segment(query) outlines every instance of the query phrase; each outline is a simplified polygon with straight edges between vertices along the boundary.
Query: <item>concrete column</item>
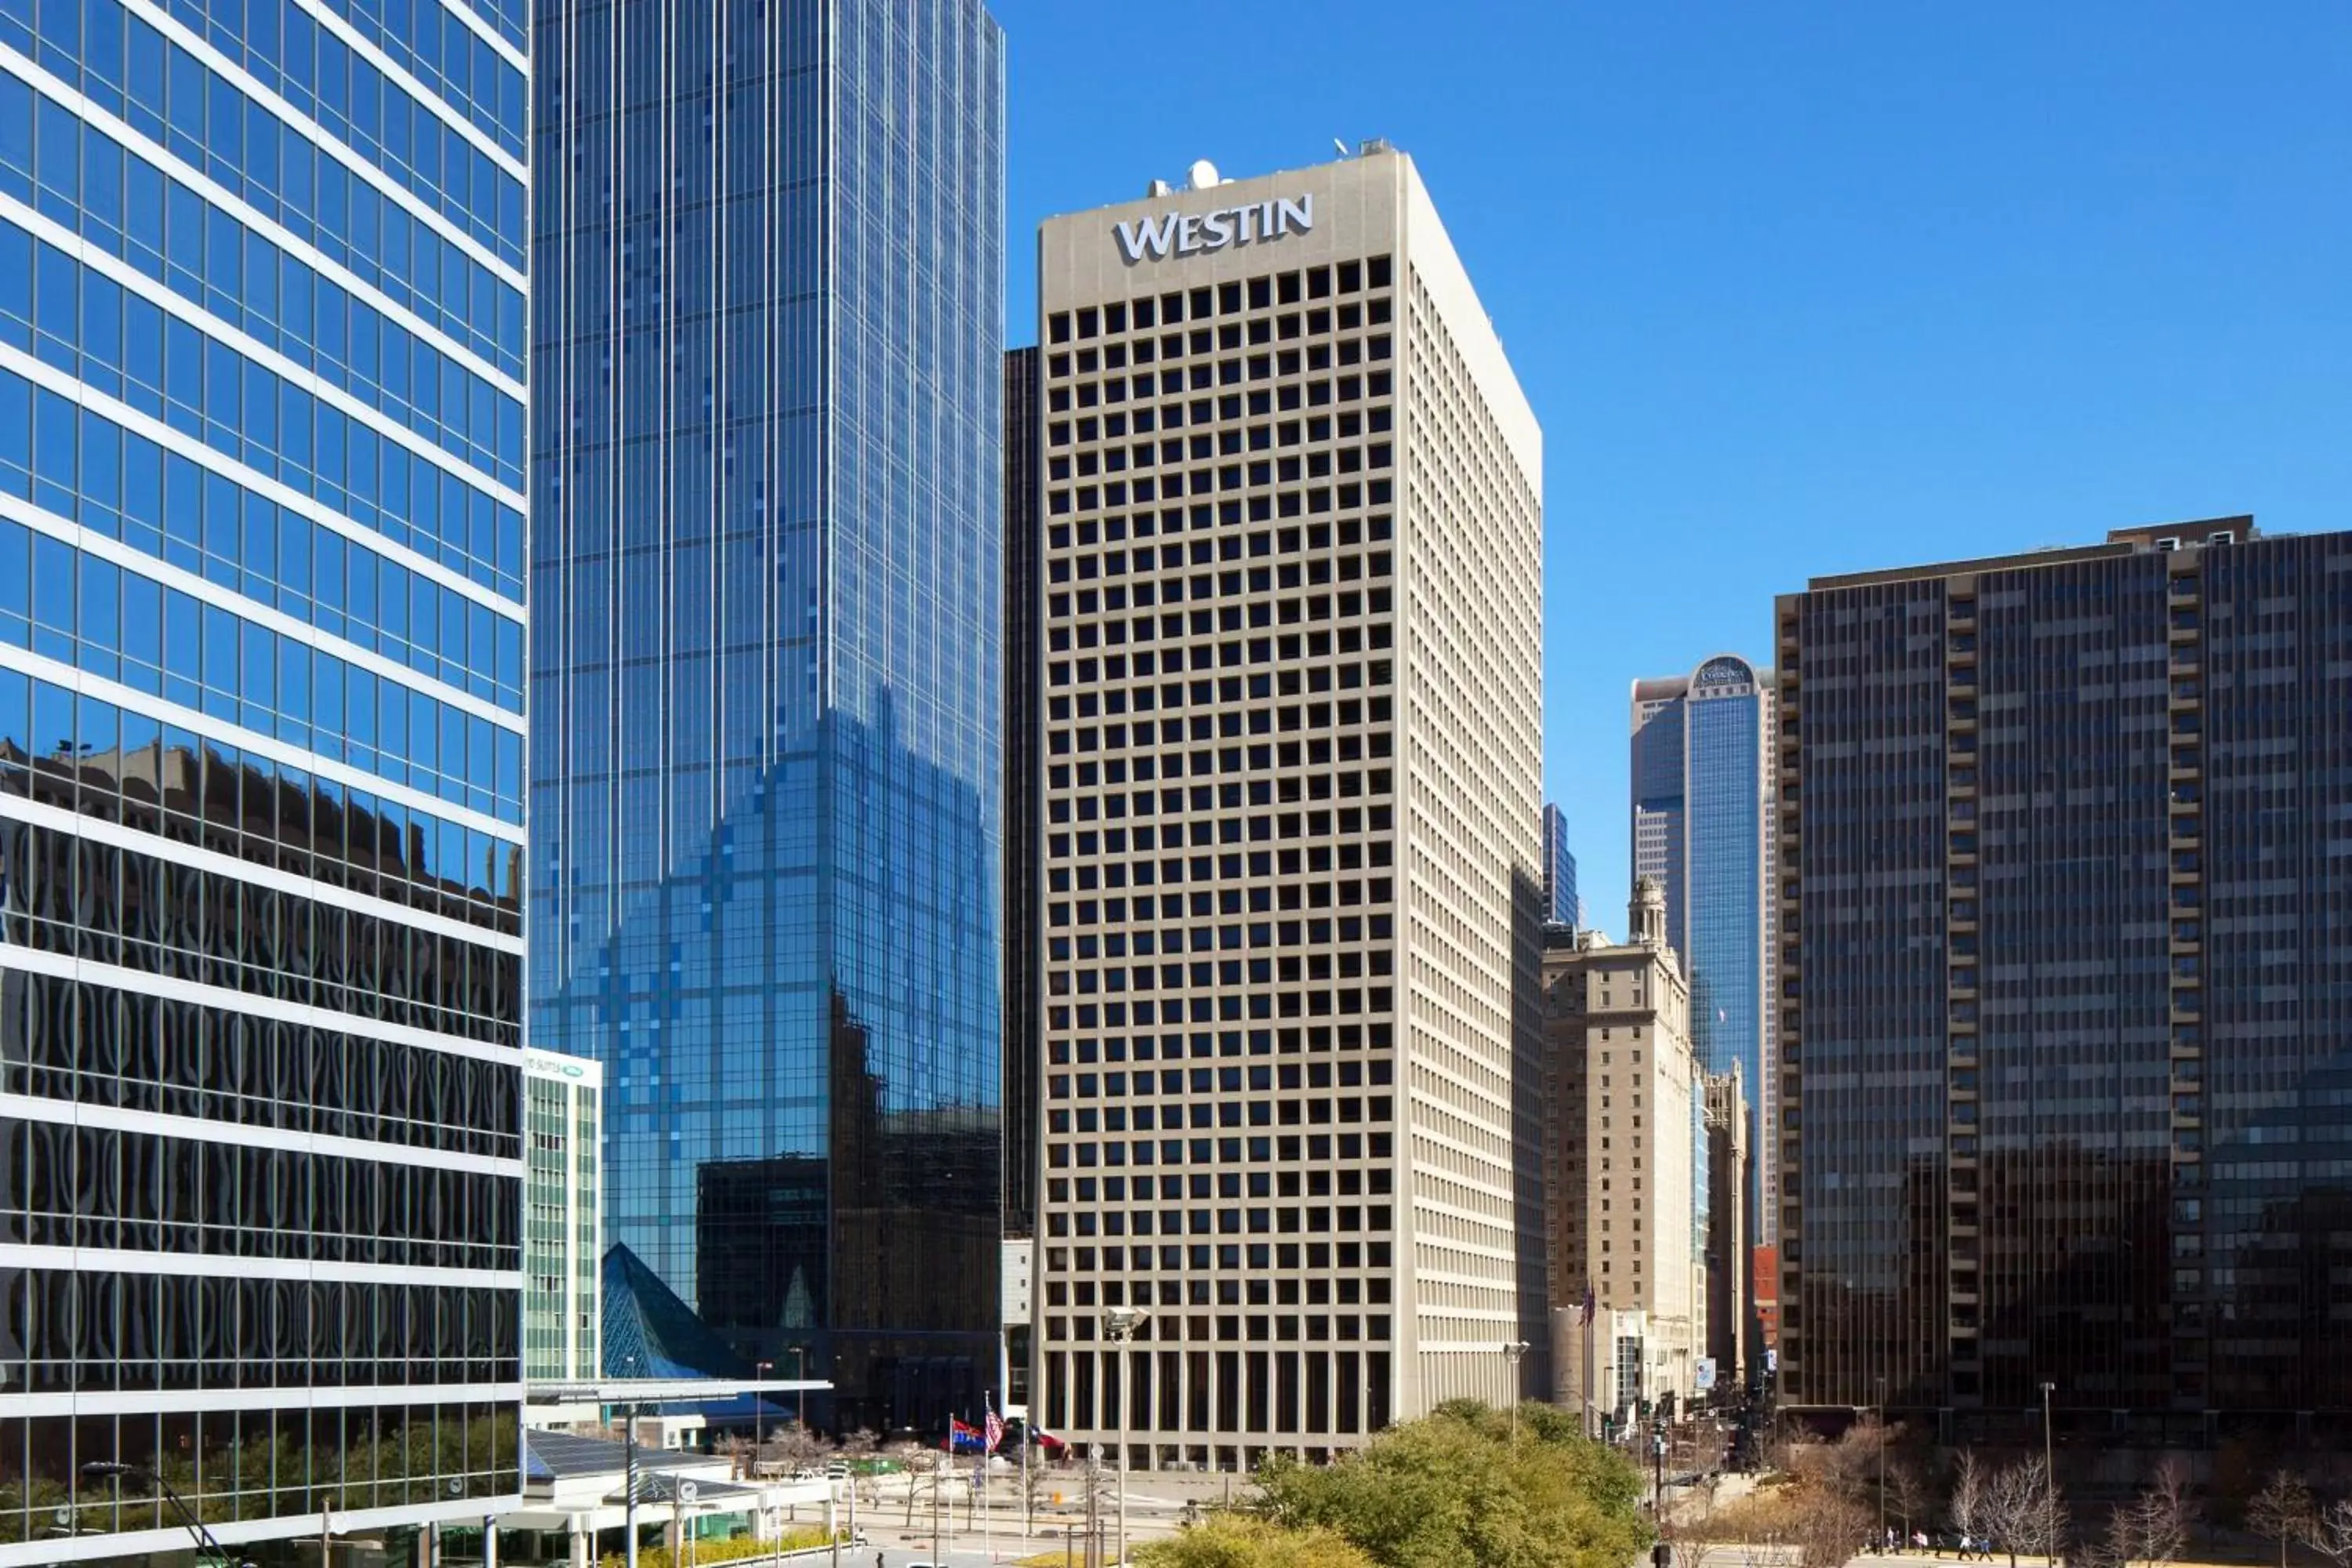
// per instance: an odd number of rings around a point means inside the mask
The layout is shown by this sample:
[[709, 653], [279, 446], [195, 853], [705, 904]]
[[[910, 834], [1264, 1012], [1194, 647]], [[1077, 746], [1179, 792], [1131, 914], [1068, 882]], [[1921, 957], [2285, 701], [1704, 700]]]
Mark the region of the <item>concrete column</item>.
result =
[[486, 1519], [484, 1522], [483, 1542], [483, 1568], [499, 1568], [499, 1546], [496, 1519]]
[[569, 1521], [569, 1558], [572, 1568], [591, 1568], [592, 1555], [592, 1537], [585, 1520], [582, 1515], [572, 1515]]

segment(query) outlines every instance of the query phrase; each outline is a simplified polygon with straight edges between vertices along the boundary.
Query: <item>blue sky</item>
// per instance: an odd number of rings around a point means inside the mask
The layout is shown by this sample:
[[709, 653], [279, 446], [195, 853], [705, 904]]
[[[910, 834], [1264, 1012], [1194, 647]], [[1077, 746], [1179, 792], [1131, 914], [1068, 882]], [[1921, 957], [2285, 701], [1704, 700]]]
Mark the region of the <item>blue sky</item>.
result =
[[2096, 539], [2112, 525], [2252, 511], [2266, 529], [2305, 532], [2352, 527], [2352, 5], [2344, 0], [1767, 4], [1052, 0], [992, 0], [1009, 36], [1011, 341], [1034, 342], [1034, 223], [1044, 216], [1132, 197], [1204, 155], [1238, 176], [1325, 161], [1333, 141], [1382, 135], [1415, 157], [1545, 428], [1547, 790], [1569, 811], [1588, 910], [1612, 931], [1624, 925], [1627, 685], [1727, 649], [1767, 658], [1771, 596], [1812, 574]]

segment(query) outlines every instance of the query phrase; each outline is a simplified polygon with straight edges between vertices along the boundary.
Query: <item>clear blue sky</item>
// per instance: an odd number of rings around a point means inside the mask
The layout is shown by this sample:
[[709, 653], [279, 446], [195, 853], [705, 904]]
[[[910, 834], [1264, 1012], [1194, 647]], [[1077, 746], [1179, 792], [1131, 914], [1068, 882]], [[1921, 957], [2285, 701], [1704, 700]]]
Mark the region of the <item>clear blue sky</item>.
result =
[[2108, 526], [2248, 511], [2282, 532], [2352, 528], [2352, 0], [1762, 4], [1354, 0], [992, 0], [1008, 35], [1012, 342], [1034, 342], [1034, 225], [1040, 216], [1129, 198], [1202, 156], [1241, 176], [1327, 160], [1333, 140], [1384, 135], [1415, 158], [1545, 428], [1547, 791], [1568, 810], [1589, 911], [1613, 931], [1624, 925], [1627, 685], [1727, 649], [1767, 658], [1771, 597], [1814, 574], [2099, 538]]

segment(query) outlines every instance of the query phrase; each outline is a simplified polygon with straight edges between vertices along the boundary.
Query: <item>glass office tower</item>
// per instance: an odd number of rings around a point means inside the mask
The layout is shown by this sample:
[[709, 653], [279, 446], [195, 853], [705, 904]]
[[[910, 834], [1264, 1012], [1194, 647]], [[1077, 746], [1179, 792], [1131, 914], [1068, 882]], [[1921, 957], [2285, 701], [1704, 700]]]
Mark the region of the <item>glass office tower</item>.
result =
[[[1666, 892], [1668, 941], [1681, 955], [1692, 987], [1692, 1040], [1704, 1070], [1720, 1075], [1738, 1069], [1746, 1084], [1762, 1083], [1772, 1054], [1772, 1018], [1763, 995], [1774, 918], [1764, 893], [1770, 756], [1766, 745], [1771, 695], [1754, 665], [1734, 655], [1710, 658], [1691, 676], [1639, 680], [1633, 687], [1632, 754], [1633, 859], [1635, 874], [1655, 877]], [[1751, 1108], [1752, 1192], [1769, 1192], [1774, 1166], [1763, 1150], [1763, 1096]], [[1770, 1205], [1751, 1195], [1749, 1235], [1771, 1238]]]
[[519, 1501], [523, 658], [524, 19], [494, 0], [382, 10], [266, 0], [6, 0], [0, 4], [0, 1563], [176, 1552], [190, 1544], [174, 1496], [236, 1552], [271, 1561], [287, 1537], [364, 1530], [404, 1552], [419, 1523], [480, 1517]]
[[1542, 878], [1543, 917], [1546, 922], [1573, 927], [1580, 923], [1580, 903], [1578, 889], [1576, 858], [1570, 849], [1565, 815], [1558, 805], [1546, 804], [1543, 818]]
[[998, 1210], [1003, 91], [1000, 29], [974, 0], [838, 0], [809, 5], [654, 3], [593, 8], [547, 3], [537, 13], [537, 142], [545, 180], [536, 209], [534, 584], [548, 609], [533, 647], [533, 811], [546, 847], [531, 866], [533, 1043], [604, 1061], [607, 1230], [741, 1358], [836, 1382], [845, 1422], [934, 1424], [976, 1415], [992, 1368]]
[[2041, 1386], [2053, 1387], [2056, 1428], [2108, 1446], [2306, 1439], [2340, 1447], [2352, 1427], [2352, 1370], [2339, 1350], [2352, 1307], [2352, 533], [2264, 540], [2237, 518], [2115, 533], [2105, 545], [1827, 579], [1780, 601], [1783, 1085], [1799, 1110], [1789, 1130], [1783, 1254], [1783, 1403], [1950, 1412], [1951, 1436], [2039, 1436]]

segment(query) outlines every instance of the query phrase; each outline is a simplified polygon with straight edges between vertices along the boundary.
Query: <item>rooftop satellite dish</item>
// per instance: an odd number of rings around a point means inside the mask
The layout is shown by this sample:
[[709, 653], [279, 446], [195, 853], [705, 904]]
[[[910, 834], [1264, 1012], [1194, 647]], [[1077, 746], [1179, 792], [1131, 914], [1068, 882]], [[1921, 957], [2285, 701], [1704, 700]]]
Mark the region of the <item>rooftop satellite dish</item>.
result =
[[1351, 151], [1343, 140], [1334, 137], [1333, 143], [1338, 155], [1343, 159], [1352, 156]]
[[1213, 188], [1221, 183], [1219, 173], [1213, 163], [1207, 160], [1197, 160], [1190, 165], [1187, 177], [1187, 189], [1193, 191], [1202, 191]]

